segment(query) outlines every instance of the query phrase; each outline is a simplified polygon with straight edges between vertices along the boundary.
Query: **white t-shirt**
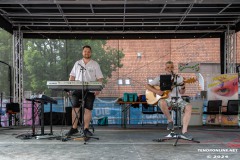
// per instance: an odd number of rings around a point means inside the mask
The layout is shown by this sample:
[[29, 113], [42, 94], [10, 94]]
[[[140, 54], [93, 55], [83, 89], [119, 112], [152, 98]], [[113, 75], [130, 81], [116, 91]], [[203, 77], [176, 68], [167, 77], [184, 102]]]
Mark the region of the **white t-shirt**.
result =
[[[81, 60], [80, 60], [76, 62], [75, 63], [70, 73], [70, 76], [74, 76], [75, 78], [75, 80], [83, 81], [86, 82], [97, 81], [97, 79], [103, 78], [103, 75], [99, 65], [96, 61], [92, 60], [90, 60], [85, 66], [85, 64], [82, 58]], [[82, 65], [85, 69], [82, 70], [81, 68]], [[82, 71], [83, 73], [83, 79], [82, 76]]]
[[[171, 97], [180, 97], [178, 100], [178, 102], [182, 100], [181, 95], [179, 92], [180, 88], [180, 86], [176, 87], [175, 86], [169, 94], [167, 99], [165, 100], [170, 101], [171, 101]], [[149, 83], [151, 86], [160, 86], [160, 74], [159, 76], [154, 79], [154, 80]], [[178, 84], [178, 85], [182, 83], [183, 81], [183, 77], [179, 75], [177, 75], [176, 77], [175, 75], [174, 82], [172, 83], [177, 84]], [[172, 78], [173, 80], [173, 75]], [[177, 89], [177, 93], [176, 91]]]

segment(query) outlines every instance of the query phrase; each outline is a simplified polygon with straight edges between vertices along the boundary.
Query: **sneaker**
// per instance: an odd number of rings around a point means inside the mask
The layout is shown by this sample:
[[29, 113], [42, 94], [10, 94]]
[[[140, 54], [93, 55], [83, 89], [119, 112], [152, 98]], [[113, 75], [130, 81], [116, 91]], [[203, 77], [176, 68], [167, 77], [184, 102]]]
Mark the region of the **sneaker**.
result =
[[85, 130], [84, 128], [84, 135], [88, 137], [93, 136], [93, 135], [89, 130], [87, 127]]
[[174, 130], [174, 127], [173, 122], [169, 122], [167, 128], [167, 130]]
[[66, 136], [70, 136], [75, 134], [79, 132], [77, 128], [76, 129], [72, 128], [71, 128], [67, 134], [66, 132]]
[[189, 133], [185, 132], [185, 133], [180, 135], [181, 138], [183, 139], [192, 140], [193, 138]]

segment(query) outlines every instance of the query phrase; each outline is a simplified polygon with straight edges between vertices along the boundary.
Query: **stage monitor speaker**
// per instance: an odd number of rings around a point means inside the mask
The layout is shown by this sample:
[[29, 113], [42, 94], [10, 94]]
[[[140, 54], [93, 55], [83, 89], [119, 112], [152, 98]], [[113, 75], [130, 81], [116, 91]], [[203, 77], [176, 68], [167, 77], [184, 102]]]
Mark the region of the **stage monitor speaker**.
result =
[[[64, 121], [65, 113], [61, 112], [52, 112], [52, 125], [64, 125]], [[51, 121], [50, 116], [50, 112], [45, 112], [44, 115], [44, 125], [50, 125], [50, 119]]]
[[[72, 107], [66, 107], [65, 110], [67, 112], [63, 113], [65, 112], [52, 112], [52, 125], [72, 125]], [[44, 115], [44, 125], [50, 125], [50, 112], [45, 112]], [[80, 113], [80, 117], [81, 119], [81, 115]]]
[[6, 106], [6, 112], [10, 114], [13, 114], [21, 112], [20, 111], [19, 103], [7, 103]]

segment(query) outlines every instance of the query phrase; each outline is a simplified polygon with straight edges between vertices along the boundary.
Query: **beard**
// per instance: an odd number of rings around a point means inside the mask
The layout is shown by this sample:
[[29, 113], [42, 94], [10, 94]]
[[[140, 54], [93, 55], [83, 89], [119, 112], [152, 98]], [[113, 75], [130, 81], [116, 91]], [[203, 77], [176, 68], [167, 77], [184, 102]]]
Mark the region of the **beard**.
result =
[[92, 58], [91, 57], [91, 55], [83, 55], [83, 58], [88, 59]]

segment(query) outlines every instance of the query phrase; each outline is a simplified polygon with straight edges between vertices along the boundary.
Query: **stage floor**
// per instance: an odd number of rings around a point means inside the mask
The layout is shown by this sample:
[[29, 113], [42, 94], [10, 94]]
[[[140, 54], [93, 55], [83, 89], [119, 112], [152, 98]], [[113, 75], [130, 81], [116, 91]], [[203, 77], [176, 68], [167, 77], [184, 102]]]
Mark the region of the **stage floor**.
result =
[[[99, 138], [99, 140], [91, 139], [84, 144], [85, 141], [80, 137], [76, 140], [66, 139], [60, 136], [69, 130], [70, 126], [53, 126], [53, 134], [52, 139], [44, 139], [40, 137], [42, 139], [36, 139], [36, 137], [28, 136], [32, 134], [31, 127], [22, 126], [4, 127], [0, 128], [0, 160], [13, 160], [11, 159], [28, 160], [75, 160], [89, 159], [104, 160], [112, 159], [119, 160], [124, 160], [128, 159], [135, 160], [186, 160], [224, 159], [239, 160], [240, 154], [240, 129], [237, 127], [222, 127], [212, 126], [190, 127], [189, 132], [195, 139], [201, 142], [197, 143], [185, 140], [179, 140], [176, 146], [172, 146], [176, 140], [172, 140], [161, 142], [152, 141], [155, 139], [163, 138], [171, 132], [165, 130], [166, 126], [162, 125], [131, 125], [133, 126], [128, 125], [126, 129], [121, 128], [120, 125], [110, 125], [108, 126], [94, 126], [95, 131], [94, 136]], [[49, 126], [44, 126], [44, 134], [49, 134], [50, 132]], [[41, 127], [36, 127], [36, 134], [41, 134]], [[176, 129], [176, 133], [181, 131]], [[66, 140], [68, 141], [62, 141], [61, 139]]]

